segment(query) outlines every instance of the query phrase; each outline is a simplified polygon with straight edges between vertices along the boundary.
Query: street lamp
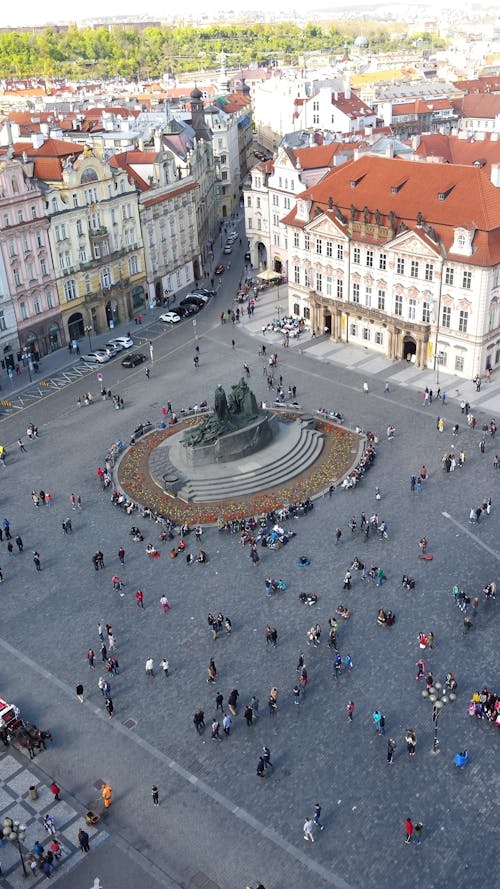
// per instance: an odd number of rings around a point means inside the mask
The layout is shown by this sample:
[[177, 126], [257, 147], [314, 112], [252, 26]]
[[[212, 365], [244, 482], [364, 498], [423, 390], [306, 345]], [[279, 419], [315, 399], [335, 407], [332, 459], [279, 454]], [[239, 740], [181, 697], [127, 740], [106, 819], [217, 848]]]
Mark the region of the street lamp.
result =
[[92, 352], [91, 333], [93, 330], [92, 325], [91, 327], [90, 325], [85, 327], [85, 331], [88, 337], [89, 343], [89, 351]]
[[18, 822], [6, 817], [3, 823], [3, 836], [7, 839], [17, 845], [18, 850], [23, 871], [23, 876], [28, 878], [28, 873], [26, 868], [21, 846], [21, 842], [26, 838], [26, 827]]
[[434, 755], [440, 753], [438, 735], [439, 719], [440, 713], [443, 708], [448, 702], [452, 702], [456, 699], [456, 695], [452, 692], [446, 693], [449, 691], [440, 682], [436, 682], [427, 689], [422, 691], [422, 697], [427, 698], [433, 703], [432, 715], [432, 719], [434, 727], [433, 742], [431, 753]]
[[31, 355], [25, 347], [24, 350], [23, 354], [23, 358], [26, 360], [27, 364], [28, 371], [30, 383], [32, 382], [32, 378], [31, 371], [32, 360]]

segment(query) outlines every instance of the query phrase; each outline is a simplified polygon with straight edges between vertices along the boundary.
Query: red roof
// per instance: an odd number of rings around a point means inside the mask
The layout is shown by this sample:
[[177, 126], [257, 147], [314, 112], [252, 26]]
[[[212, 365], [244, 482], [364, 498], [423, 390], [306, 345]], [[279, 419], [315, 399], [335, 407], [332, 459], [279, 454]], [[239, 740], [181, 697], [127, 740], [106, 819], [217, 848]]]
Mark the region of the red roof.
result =
[[339, 93], [338, 98], [334, 98], [336, 94], [332, 93], [332, 104], [343, 113], [350, 118], [356, 118], [362, 116], [372, 116], [376, 113], [354, 93], [351, 93], [350, 97], [346, 98], [345, 93]]
[[500, 92], [500, 77], [496, 74], [491, 76], [484, 76], [469, 80], [457, 81], [452, 85], [466, 93], [491, 93]]
[[441, 110], [453, 110], [453, 102], [446, 97], [441, 99], [432, 99], [426, 100], [418, 99], [403, 103], [396, 103], [392, 105], [392, 112], [393, 116], [412, 114], [426, 114]]
[[450, 164], [461, 164], [469, 166], [475, 165], [483, 167], [488, 174], [492, 163], [500, 163], [500, 141], [489, 138], [479, 140], [472, 137], [466, 140], [453, 136], [438, 134], [428, 134], [420, 136], [420, 144], [415, 154], [426, 157], [437, 157]]
[[480, 94], [469, 94], [460, 99], [453, 100], [453, 107], [462, 117], [491, 119], [500, 114], [500, 94], [495, 94], [482, 93]]
[[[337, 219], [334, 210], [329, 210], [329, 199], [349, 220], [352, 206], [356, 208], [356, 220], [362, 220], [364, 208], [369, 208], [369, 220], [373, 223], [376, 209], [380, 212], [382, 224], [386, 224], [391, 212], [395, 214], [397, 225], [403, 223], [410, 228], [415, 228], [418, 213], [422, 213], [424, 222], [437, 233], [446, 251], [450, 251], [456, 227], [475, 228], [474, 253], [466, 262], [489, 265], [500, 261], [500, 188], [495, 187], [483, 170], [471, 166], [430, 164], [365, 155], [358, 160], [346, 163], [325, 176], [319, 183], [300, 195], [300, 200], [312, 200], [310, 220], [314, 219], [315, 207]], [[296, 206], [282, 221], [291, 225], [304, 226], [296, 217]], [[418, 228], [419, 233], [423, 234], [425, 230]]]

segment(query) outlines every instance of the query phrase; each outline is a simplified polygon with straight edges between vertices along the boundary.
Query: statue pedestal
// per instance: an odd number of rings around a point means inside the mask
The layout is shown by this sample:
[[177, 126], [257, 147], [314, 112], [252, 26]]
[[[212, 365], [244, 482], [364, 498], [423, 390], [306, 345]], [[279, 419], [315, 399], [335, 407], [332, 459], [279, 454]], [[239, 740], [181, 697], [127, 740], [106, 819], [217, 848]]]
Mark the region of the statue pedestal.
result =
[[231, 462], [251, 455], [269, 445], [278, 430], [278, 418], [273, 414], [259, 415], [253, 421], [247, 422], [240, 428], [220, 436], [215, 442], [207, 445], [200, 444], [194, 446], [188, 445], [183, 447], [183, 458], [188, 466], [200, 466], [209, 464]]

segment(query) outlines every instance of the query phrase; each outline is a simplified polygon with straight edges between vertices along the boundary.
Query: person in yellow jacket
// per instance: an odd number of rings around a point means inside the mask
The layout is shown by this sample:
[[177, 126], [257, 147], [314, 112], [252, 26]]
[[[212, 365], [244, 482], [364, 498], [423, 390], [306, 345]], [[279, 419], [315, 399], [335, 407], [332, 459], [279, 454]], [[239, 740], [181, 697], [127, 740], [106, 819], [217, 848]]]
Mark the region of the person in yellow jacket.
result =
[[105, 784], [102, 785], [101, 794], [105, 808], [110, 808], [112, 801], [112, 786]]

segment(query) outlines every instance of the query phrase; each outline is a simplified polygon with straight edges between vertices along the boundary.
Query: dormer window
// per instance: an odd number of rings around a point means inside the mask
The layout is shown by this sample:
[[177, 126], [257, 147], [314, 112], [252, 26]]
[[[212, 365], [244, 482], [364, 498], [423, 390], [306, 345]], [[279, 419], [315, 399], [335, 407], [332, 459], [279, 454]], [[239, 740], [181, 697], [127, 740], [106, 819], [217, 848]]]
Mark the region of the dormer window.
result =
[[296, 218], [301, 221], [307, 222], [309, 221], [310, 207], [310, 202], [303, 200], [297, 200], [297, 207]]
[[450, 252], [464, 256], [471, 256], [473, 252], [473, 242], [475, 231], [473, 229], [458, 228], [454, 230], [454, 240]]

